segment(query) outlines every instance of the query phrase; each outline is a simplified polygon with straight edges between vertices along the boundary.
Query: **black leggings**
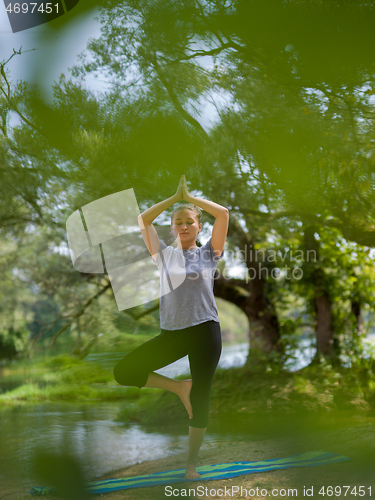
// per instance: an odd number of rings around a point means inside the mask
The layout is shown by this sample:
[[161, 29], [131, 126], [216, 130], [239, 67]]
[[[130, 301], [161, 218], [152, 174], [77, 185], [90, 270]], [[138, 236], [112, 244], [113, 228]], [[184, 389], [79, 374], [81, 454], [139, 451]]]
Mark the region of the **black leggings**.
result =
[[213, 378], [220, 356], [222, 346], [220, 324], [212, 320], [188, 328], [172, 331], [164, 330], [157, 336], [141, 345], [118, 362], [114, 369], [114, 376], [119, 385], [144, 387], [147, 381], [149, 373], [159, 369], [187, 355], [189, 358], [192, 386], [190, 398], [193, 410], [193, 418], [188, 420], [191, 427], [206, 428], [208, 423], [209, 401]]

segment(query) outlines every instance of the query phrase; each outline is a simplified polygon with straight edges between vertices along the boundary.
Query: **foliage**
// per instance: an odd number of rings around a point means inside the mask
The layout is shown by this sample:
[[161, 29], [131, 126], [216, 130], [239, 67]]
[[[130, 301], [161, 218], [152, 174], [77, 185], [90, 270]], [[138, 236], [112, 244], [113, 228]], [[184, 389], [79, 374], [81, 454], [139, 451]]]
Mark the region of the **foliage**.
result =
[[29, 364], [24, 364], [23, 368], [15, 366], [4, 369], [4, 375], [9, 376], [18, 372], [24, 377], [19, 387], [0, 395], [0, 404], [9, 405], [26, 402], [62, 400], [70, 401], [109, 400], [123, 399], [125, 393], [128, 398], [138, 397], [139, 390], [135, 388], [125, 388], [121, 386], [113, 386], [113, 374], [111, 370], [107, 370], [97, 363], [84, 361], [65, 355], [57, 356]]
[[[295, 372], [273, 370], [265, 371], [265, 366], [220, 369], [216, 372], [211, 396], [210, 409], [210, 417], [219, 416], [225, 420], [226, 411], [233, 422], [237, 415], [245, 416], [262, 415], [265, 419], [268, 415], [303, 414], [309, 413], [316, 415], [320, 412], [346, 411], [365, 412], [373, 410], [375, 401], [374, 397], [373, 360], [358, 363], [350, 369], [346, 368], [336, 369], [322, 358], [320, 363]], [[185, 414], [178, 399], [169, 393], [156, 391], [149, 394], [143, 394], [132, 407], [123, 410], [119, 419], [127, 421], [139, 422], [143, 425], [156, 425], [161, 426], [167, 422], [169, 426], [173, 423], [177, 426]]]

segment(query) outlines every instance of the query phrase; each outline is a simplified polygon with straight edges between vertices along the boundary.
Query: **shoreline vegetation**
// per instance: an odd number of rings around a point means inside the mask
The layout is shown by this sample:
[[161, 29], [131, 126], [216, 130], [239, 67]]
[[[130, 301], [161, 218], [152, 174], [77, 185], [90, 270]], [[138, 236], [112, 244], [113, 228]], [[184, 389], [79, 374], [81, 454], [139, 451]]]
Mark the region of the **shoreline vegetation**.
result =
[[[275, 411], [291, 413], [302, 410], [315, 412], [319, 410], [328, 411], [344, 409], [362, 411], [375, 411], [375, 382], [372, 359], [362, 359], [349, 368], [333, 367], [325, 361], [311, 365], [295, 372], [291, 372], [263, 362], [255, 363], [251, 366], [217, 369], [212, 389], [210, 408], [211, 417], [227, 408], [232, 414], [255, 413], [269, 413]], [[175, 395], [160, 390], [120, 386], [114, 381], [112, 371], [94, 362], [88, 362], [65, 354], [33, 360], [17, 360], [1, 368], [3, 389], [9, 381], [8, 390], [0, 394], [0, 407], [25, 403], [37, 403], [43, 401], [128, 401], [133, 403], [123, 411], [123, 418], [129, 421], [147, 424], [148, 422], [161, 423], [179, 421], [184, 411]], [[177, 379], [184, 379], [188, 375], [181, 375]], [[19, 386], [11, 389], [12, 383]], [[145, 339], [139, 339], [140, 344]]]
[[[314, 489], [314, 499], [323, 486], [326, 492], [329, 485], [350, 485], [350, 491], [358, 491], [359, 484], [368, 491], [373, 485], [373, 459], [374, 453], [373, 436], [375, 432], [375, 424], [363, 422], [342, 422], [333, 428], [331, 421], [307, 428], [304, 424], [295, 426], [296, 421], [292, 420], [293, 432], [283, 432], [285, 428], [272, 436], [261, 435], [255, 438], [238, 437], [240, 438], [227, 437], [216, 442], [203, 444], [198, 461], [198, 467], [204, 465], [237, 461], [257, 461], [291, 456], [308, 451], [321, 450], [347, 456], [351, 460], [318, 467], [280, 469], [222, 480], [199, 481], [180, 483], [173, 485], [180, 497], [199, 498], [206, 500], [227, 499], [239, 500], [270, 497], [259, 494], [246, 496], [239, 493], [223, 497], [220, 493], [220, 489], [242, 488], [247, 490], [256, 489], [269, 491], [278, 489], [280, 496], [303, 496], [304, 488]], [[115, 470], [88, 480], [93, 481], [130, 477], [184, 468], [186, 459], [185, 452], [158, 459], [145, 461]], [[165, 500], [165, 486], [115, 491], [104, 495], [109, 500]], [[2, 492], [2, 500], [28, 500], [31, 494], [19, 484]], [[341, 494], [334, 494], [335, 498], [340, 499], [347, 498], [342, 487]], [[50, 494], [46, 497], [50, 500], [57, 500], [62, 497]], [[293, 489], [295, 493], [288, 495], [284, 492]], [[76, 492], [73, 485], [71, 491], [73, 497]], [[206, 494], [201, 494], [202, 488], [207, 488]]]

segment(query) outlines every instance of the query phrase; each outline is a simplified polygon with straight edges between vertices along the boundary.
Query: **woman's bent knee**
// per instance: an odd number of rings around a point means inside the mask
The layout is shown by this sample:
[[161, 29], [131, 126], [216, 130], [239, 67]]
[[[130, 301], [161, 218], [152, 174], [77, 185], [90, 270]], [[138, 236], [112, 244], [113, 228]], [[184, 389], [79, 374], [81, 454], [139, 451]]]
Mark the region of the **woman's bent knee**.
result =
[[147, 382], [148, 374], [141, 372], [137, 369], [128, 364], [122, 360], [115, 366], [113, 371], [114, 377], [117, 382], [121, 385], [128, 386], [135, 386], [140, 388], [144, 386]]

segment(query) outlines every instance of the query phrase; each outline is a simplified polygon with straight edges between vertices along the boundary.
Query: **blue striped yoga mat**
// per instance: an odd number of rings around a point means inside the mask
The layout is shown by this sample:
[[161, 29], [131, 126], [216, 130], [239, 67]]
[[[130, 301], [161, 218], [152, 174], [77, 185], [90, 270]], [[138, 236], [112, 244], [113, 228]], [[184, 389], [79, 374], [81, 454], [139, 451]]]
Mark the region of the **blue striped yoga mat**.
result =
[[[302, 454], [295, 455], [291, 457], [266, 460], [254, 462], [242, 462], [224, 463], [197, 467], [197, 472], [201, 474], [200, 478], [189, 480], [184, 478], [185, 469], [167, 471], [133, 477], [94, 481], [86, 484], [88, 493], [99, 494], [127, 489], [163, 485], [186, 482], [209, 480], [217, 480], [231, 478], [243, 475], [255, 473], [295, 467], [310, 467], [350, 460], [350, 458], [332, 453], [319, 451], [313, 451]], [[54, 490], [50, 487], [33, 487], [30, 492], [33, 495], [46, 495]]]

